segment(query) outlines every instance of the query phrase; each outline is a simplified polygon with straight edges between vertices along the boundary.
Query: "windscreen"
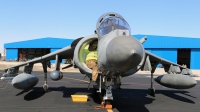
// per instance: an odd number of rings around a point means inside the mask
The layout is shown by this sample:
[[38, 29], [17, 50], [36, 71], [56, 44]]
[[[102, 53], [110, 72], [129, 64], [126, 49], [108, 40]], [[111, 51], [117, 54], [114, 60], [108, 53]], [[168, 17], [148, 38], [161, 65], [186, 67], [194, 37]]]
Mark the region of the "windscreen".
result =
[[98, 35], [101, 36], [105, 35], [111, 32], [112, 31], [117, 30], [115, 29], [128, 30], [129, 32], [129, 34], [131, 34], [130, 32], [130, 28], [127, 22], [123, 19], [116, 17], [111, 17], [104, 19], [101, 23], [98, 30]]

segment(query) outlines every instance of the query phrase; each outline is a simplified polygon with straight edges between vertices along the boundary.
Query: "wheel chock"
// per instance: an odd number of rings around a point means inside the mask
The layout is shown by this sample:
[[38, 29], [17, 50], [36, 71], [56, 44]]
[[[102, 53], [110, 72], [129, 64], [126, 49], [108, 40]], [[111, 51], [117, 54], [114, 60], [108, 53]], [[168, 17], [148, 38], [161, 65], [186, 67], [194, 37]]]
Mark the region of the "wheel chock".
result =
[[103, 108], [108, 109], [112, 109], [112, 105], [110, 104], [106, 104], [103, 102], [101, 102], [102, 109]]

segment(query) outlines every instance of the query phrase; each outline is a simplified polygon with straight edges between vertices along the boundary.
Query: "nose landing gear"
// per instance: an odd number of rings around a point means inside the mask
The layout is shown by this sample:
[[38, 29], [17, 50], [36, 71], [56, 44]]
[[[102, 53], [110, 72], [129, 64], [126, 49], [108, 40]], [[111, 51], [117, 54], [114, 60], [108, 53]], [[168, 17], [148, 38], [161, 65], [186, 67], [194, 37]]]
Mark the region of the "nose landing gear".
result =
[[100, 75], [99, 87], [99, 91], [96, 91], [100, 94], [100, 98], [102, 102], [101, 103], [101, 104], [100, 108], [111, 109], [112, 109], [112, 106], [111, 101], [113, 100], [112, 89], [112, 84], [111, 86], [112, 82], [113, 79], [109, 77], [103, 77], [102, 81], [103, 79], [104, 88], [106, 89], [102, 89], [101, 86], [101, 77], [103, 76]]

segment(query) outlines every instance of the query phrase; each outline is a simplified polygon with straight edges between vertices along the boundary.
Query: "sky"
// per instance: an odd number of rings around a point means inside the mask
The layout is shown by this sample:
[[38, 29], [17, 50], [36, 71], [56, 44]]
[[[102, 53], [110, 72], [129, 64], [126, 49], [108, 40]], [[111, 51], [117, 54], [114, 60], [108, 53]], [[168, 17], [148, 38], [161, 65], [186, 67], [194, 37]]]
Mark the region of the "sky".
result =
[[200, 0], [0, 0], [0, 53], [4, 52], [3, 51], [3, 44], [8, 43], [29, 40], [47, 37], [64, 38], [76, 39], [77, 38], [87, 36], [93, 34], [96, 27], [96, 23], [100, 16], [108, 12], [115, 12], [123, 16], [125, 20], [130, 24], [131, 30], [132, 35], [140, 34], [149, 35], [175, 36], [178, 37], [191, 37], [200, 38]]

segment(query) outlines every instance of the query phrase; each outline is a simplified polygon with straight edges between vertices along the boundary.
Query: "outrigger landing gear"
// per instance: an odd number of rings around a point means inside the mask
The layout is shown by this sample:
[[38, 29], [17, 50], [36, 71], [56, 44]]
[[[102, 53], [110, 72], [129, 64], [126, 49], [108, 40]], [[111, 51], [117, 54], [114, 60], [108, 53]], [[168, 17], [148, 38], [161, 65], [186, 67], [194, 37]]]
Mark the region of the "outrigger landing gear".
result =
[[42, 65], [43, 65], [44, 77], [44, 83], [43, 87], [45, 94], [48, 90], [47, 79], [47, 62], [43, 62]]
[[155, 97], [155, 88], [153, 86], [154, 79], [153, 74], [154, 73], [156, 68], [158, 64], [159, 63], [152, 63], [153, 66], [151, 70], [151, 86], [149, 90], [151, 96]]
[[46, 92], [48, 91], [47, 78], [47, 73], [45, 73], [44, 80], [45, 78], [44, 83], [43, 87], [45, 93]]
[[155, 88], [153, 86], [153, 73], [151, 73], [151, 88], [149, 88], [150, 95], [154, 97], [155, 97]]

